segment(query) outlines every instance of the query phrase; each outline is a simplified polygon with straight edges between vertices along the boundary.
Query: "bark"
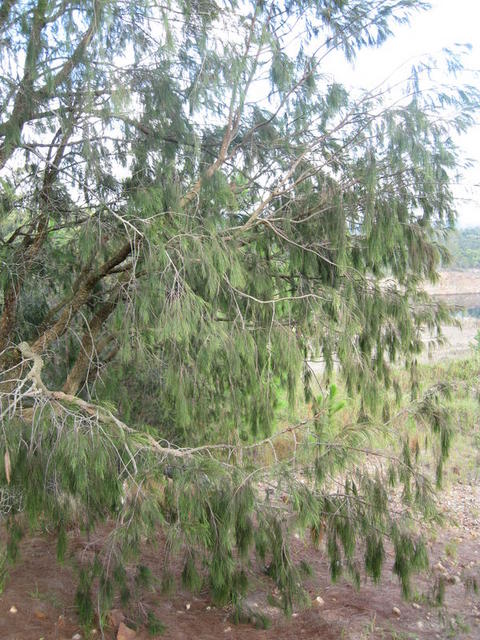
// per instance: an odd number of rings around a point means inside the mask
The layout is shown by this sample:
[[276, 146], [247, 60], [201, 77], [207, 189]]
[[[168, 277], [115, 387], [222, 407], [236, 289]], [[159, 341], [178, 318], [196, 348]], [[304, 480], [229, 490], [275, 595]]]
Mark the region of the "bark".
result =
[[68, 394], [75, 395], [85, 381], [96, 354], [97, 350], [95, 340], [100, 332], [104, 323], [114, 310], [118, 302], [119, 296], [119, 290], [118, 288], [100, 308], [94, 316], [85, 332], [81, 342], [79, 353], [75, 362], [67, 377], [67, 379], [63, 387], [63, 392]]
[[56, 340], [63, 335], [68, 328], [73, 318], [81, 307], [87, 302], [95, 285], [113, 269], [120, 264], [129, 256], [133, 249], [133, 242], [128, 241], [119, 249], [115, 255], [106, 262], [94, 273], [89, 275], [80, 285], [76, 294], [69, 305], [63, 310], [58, 320], [41, 335], [31, 346], [33, 352], [40, 354], [52, 344]]

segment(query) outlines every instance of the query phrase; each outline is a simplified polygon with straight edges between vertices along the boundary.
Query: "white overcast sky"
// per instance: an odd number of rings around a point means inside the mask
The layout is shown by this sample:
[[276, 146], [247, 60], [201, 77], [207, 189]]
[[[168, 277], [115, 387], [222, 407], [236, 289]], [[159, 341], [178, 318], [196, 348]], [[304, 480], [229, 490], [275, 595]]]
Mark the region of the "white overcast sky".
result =
[[[379, 49], [369, 49], [361, 52], [353, 67], [335, 68], [335, 76], [347, 85], [372, 88], [389, 76], [392, 70], [408, 62], [407, 68], [416, 61], [430, 55], [440, 55], [443, 48], [450, 48], [456, 43], [472, 45], [472, 51], [464, 60], [464, 66], [470, 70], [480, 71], [480, 0], [429, 0], [432, 7], [429, 11], [412, 14], [410, 25], [400, 26], [395, 29], [395, 36], [391, 38]], [[465, 136], [458, 140], [458, 144], [465, 156], [475, 161], [474, 167], [466, 172], [454, 190], [459, 215], [458, 224], [462, 227], [480, 225], [480, 123]], [[480, 75], [475, 77], [470, 72], [465, 74], [464, 81], [480, 86]]]

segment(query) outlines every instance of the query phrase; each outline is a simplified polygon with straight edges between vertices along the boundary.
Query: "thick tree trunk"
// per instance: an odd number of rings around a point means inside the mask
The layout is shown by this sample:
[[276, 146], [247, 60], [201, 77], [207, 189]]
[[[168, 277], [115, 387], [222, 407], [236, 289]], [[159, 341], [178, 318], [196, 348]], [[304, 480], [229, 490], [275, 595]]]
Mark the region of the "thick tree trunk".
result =
[[97, 351], [95, 340], [101, 330], [103, 325], [115, 308], [117, 304], [119, 296], [119, 291], [118, 289], [112, 293], [109, 300], [102, 305], [93, 318], [83, 336], [77, 358], [74, 365], [68, 374], [67, 379], [63, 387], [63, 392], [67, 394], [75, 395], [87, 378], [94, 359]]

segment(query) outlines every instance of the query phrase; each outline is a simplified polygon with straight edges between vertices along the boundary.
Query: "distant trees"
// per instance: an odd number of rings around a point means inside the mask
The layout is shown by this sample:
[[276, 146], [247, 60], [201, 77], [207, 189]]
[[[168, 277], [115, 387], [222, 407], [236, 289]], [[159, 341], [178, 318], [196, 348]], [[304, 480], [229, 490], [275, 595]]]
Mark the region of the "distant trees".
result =
[[480, 268], [480, 227], [473, 227], [475, 228], [458, 229], [452, 232], [449, 236], [447, 245], [451, 255], [451, 259], [445, 266], [453, 268], [465, 269]]
[[[185, 558], [183, 581], [193, 587], [202, 582], [200, 556], [208, 560], [208, 583], [217, 601], [241, 604], [252, 549], [267, 564], [287, 612], [300, 588], [300, 573], [288, 553], [288, 534], [294, 527], [310, 531], [314, 540], [325, 529], [333, 577], [345, 567], [359, 581], [355, 541], [363, 545], [366, 570], [375, 580], [379, 578], [385, 536], [392, 538], [397, 555], [396, 570], [406, 592], [411, 569], [424, 565], [424, 551], [404, 522], [389, 511], [386, 487], [399, 481], [406, 501], [429, 511], [429, 484], [417, 473], [408, 447], [370, 476], [356, 468], [357, 455], [369, 452], [368, 436], [375, 417], [382, 414], [386, 433], [400, 388], [393, 362], [405, 361], [414, 382], [423, 326], [439, 327], [447, 312], [422, 292], [422, 282], [434, 278], [443, 253], [443, 239], [456, 219], [448, 176], [459, 161], [450, 133], [467, 129], [479, 100], [474, 88], [434, 89], [422, 80], [427, 66], [416, 67], [402, 94], [382, 88], [354, 97], [322, 70], [325, 57], [338, 50], [351, 60], [362, 47], [379, 45], [389, 36], [392, 26], [424, 6], [416, 0], [304, 0], [216, 3], [211, 0], [184, 0], [168, 3], [122, 0], [6, 0], [0, 4], [0, 262], [0, 365], [2, 493], [10, 534], [9, 555], [24, 524], [45, 521], [57, 532], [59, 558], [68, 551], [67, 528], [79, 519], [88, 530], [107, 517], [118, 523], [94, 566], [82, 573], [77, 604], [85, 622], [91, 614], [90, 586], [101, 575], [100, 607], [109, 608], [116, 589], [125, 589], [124, 560], [139, 550], [141, 539], [162, 527]], [[254, 452], [273, 445], [277, 399], [283, 393], [292, 405], [301, 392], [312, 409], [312, 419], [286, 429], [295, 445], [291, 458], [260, 464]], [[438, 469], [448, 450], [448, 421], [441, 409], [439, 389], [414, 406], [439, 437]], [[339, 406], [329, 382], [336, 362], [348, 394], [359, 399], [358, 423], [344, 426], [335, 419]], [[308, 362], [313, 357], [323, 358], [326, 373], [319, 390]], [[341, 488], [333, 479], [341, 471]]]

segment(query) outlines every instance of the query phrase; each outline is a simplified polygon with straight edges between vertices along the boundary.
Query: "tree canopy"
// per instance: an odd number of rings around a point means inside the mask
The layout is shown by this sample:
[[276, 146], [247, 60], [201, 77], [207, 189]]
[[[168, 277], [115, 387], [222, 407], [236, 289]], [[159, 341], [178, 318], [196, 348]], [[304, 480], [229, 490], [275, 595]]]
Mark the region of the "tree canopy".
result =
[[[86, 621], [91, 613], [88, 595], [93, 576], [101, 572], [102, 598], [107, 609], [115, 586], [122, 585], [122, 562], [139, 546], [143, 535], [163, 529], [185, 554], [184, 580], [194, 587], [200, 578], [195, 548], [209, 557], [209, 585], [218, 601], [241, 601], [251, 549], [267, 560], [288, 612], [298, 585], [298, 571], [289, 557], [284, 534], [293, 527], [326, 532], [333, 577], [345, 566], [358, 578], [354, 555], [356, 539], [363, 540], [367, 573], [379, 579], [385, 535], [395, 541], [397, 571], [406, 592], [410, 570], [425, 563], [422, 547], [390, 513], [386, 491], [389, 482], [401, 482], [406, 498], [429, 510], [428, 485], [415, 471], [408, 448], [373, 476], [359, 472], [354, 458], [366, 445], [369, 427], [378, 415], [387, 427], [400, 390], [394, 362], [405, 363], [411, 373], [413, 390], [423, 327], [440, 329], [448, 311], [423, 293], [422, 282], [436, 279], [446, 233], [456, 221], [449, 175], [462, 163], [451, 137], [471, 125], [479, 94], [471, 87], [433, 87], [428, 64], [416, 65], [402, 90], [384, 87], [352, 95], [324, 70], [327, 58], [339, 52], [352, 61], [361, 48], [381, 45], [395, 26], [427, 6], [415, 0], [318, 0], [257, 1], [5, 0], [0, 4], [0, 261], [0, 319], [2, 498], [13, 542], [24, 523], [45, 519], [54, 525], [63, 557], [70, 523], [80, 521], [87, 529], [110, 517], [118, 523], [97, 568], [82, 574], [77, 601]], [[296, 438], [293, 458], [258, 466], [258, 448], [275, 438], [275, 409], [283, 392], [292, 406], [300, 395], [311, 405], [312, 419], [286, 429]], [[439, 468], [448, 449], [448, 428], [435, 391], [415, 406], [440, 437]], [[358, 423], [345, 429], [334, 422], [339, 406], [330, 383], [337, 369], [349, 396], [358, 399]], [[282, 509], [263, 493], [267, 484], [292, 497]], [[324, 370], [318, 382], [310, 362], [321, 358]], [[460, 65], [452, 53], [444, 64], [454, 72]], [[342, 472], [341, 492], [329, 479]]]

